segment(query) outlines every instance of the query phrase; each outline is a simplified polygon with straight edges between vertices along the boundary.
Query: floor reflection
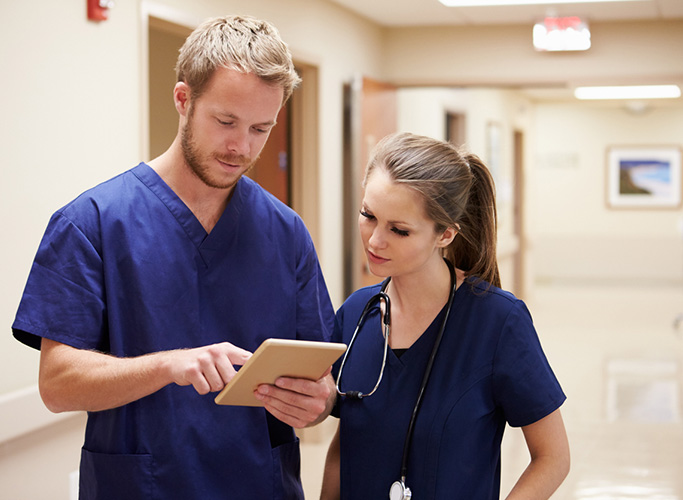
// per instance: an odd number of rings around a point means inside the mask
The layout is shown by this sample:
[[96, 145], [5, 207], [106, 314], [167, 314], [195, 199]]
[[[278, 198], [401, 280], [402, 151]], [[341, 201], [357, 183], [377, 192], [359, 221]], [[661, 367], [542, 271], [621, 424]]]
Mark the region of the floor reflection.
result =
[[[564, 500], [622, 500], [639, 499], [666, 500], [683, 499], [683, 425], [681, 421], [681, 393], [683, 340], [673, 325], [683, 306], [683, 290], [672, 286], [583, 286], [555, 284], [539, 286], [529, 302], [542, 343], [568, 396], [563, 411], [572, 449], [572, 471], [553, 498]], [[528, 460], [521, 433], [512, 428], [504, 443], [504, 488], [508, 490]]]
[[[553, 496], [553, 500], [683, 500], [683, 424], [681, 420], [681, 387], [683, 364], [683, 333], [674, 329], [674, 323], [683, 312], [683, 288], [652, 283], [614, 284], [595, 284], [554, 283], [535, 286], [532, 297], [526, 298], [546, 353], [568, 397], [562, 409], [572, 448], [572, 467], [568, 478]], [[303, 438], [303, 479], [307, 498], [318, 499], [327, 440], [337, 422], [331, 420], [305, 432], [314, 433]], [[506, 495], [530, 459], [520, 429], [507, 429], [503, 444], [502, 499]], [[683, 330], [683, 318], [678, 327]]]

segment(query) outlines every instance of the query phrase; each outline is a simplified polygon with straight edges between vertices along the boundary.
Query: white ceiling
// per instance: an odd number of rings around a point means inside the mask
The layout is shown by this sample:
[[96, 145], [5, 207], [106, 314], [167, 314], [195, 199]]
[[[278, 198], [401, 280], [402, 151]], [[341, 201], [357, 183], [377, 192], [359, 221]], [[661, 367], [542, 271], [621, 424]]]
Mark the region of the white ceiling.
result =
[[393, 27], [443, 25], [531, 24], [547, 15], [560, 16], [570, 15], [583, 17], [589, 22], [678, 19], [683, 18], [683, 0], [647, 0], [577, 3], [550, 5], [507, 6], [485, 7], [446, 7], [437, 0], [329, 0], [380, 25]]

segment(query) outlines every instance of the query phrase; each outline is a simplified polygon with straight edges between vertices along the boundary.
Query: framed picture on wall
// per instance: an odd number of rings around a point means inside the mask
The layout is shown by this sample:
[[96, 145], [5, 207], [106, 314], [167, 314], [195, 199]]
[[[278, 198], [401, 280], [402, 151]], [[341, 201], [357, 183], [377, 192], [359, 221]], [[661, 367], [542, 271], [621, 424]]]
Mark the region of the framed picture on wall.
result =
[[676, 146], [648, 147], [639, 147], [609, 147], [607, 154], [607, 203], [610, 208], [675, 208], [681, 205], [681, 149]]

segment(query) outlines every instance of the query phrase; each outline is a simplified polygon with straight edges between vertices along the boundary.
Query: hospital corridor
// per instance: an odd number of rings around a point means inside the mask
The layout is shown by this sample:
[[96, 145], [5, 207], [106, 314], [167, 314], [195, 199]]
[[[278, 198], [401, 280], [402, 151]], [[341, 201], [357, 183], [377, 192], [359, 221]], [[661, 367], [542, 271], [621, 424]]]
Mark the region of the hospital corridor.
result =
[[[187, 36], [207, 18], [235, 14], [263, 18], [278, 28], [300, 82], [284, 105], [275, 87], [268, 120], [258, 119], [258, 160], [240, 155], [248, 179], [239, 179], [289, 217], [305, 245], [284, 244], [254, 222], [246, 224], [260, 240], [245, 237], [243, 226], [213, 226], [206, 233], [188, 204], [149, 169], [147, 174], [196, 228], [197, 245], [225, 262], [225, 274], [234, 275], [236, 266], [220, 246], [211, 247], [214, 227], [223, 227], [234, 255], [247, 255], [257, 264], [240, 266], [246, 281], [257, 275], [251, 295], [217, 272], [210, 276], [216, 290], [234, 295], [196, 292], [201, 301], [179, 285], [183, 297], [168, 307], [156, 281], [141, 278], [152, 292], [121, 293], [143, 317], [166, 319], [173, 328], [146, 328], [127, 316], [108, 316], [107, 301], [92, 293], [100, 345], [110, 347], [112, 323], [128, 336], [133, 324], [157, 341], [157, 330], [173, 330], [180, 342], [160, 350], [201, 349], [208, 335], [217, 343], [238, 339], [256, 344], [256, 338], [323, 338], [326, 327], [299, 328], [301, 295], [298, 286], [280, 286], [268, 280], [279, 274], [261, 264], [279, 253], [304, 254], [319, 266], [291, 265], [291, 276], [313, 269], [323, 280], [303, 280], [328, 314], [310, 314], [322, 326], [355, 290], [381, 280], [372, 274], [359, 232], [359, 213], [368, 221], [361, 183], [372, 149], [383, 137], [399, 131], [452, 142], [479, 157], [491, 173], [496, 197], [496, 253], [503, 288], [525, 300], [543, 350], [567, 398], [560, 407], [571, 449], [571, 472], [552, 496], [552, 500], [683, 500], [683, 0], [74, 0], [73, 2], [0, 0], [1, 86], [6, 96], [0, 125], [0, 230], [6, 239], [0, 248], [0, 500], [77, 500], [87, 411], [49, 412], [38, 388], [41, 353], [17, 341], [12, 330], [29, 276], [52, 214], [90, 188], [138, 167], [170, 157], [188, 167], [186, 148], [201, 158], [225, 163], [217, 154], [234, 137], [222, 116], [202, 123], [191, 104], [186, 117], [176, 105], [176, 85], [183, 89], [174, 67]], [[290, 427], [264, 413], [241, 413], [242, 407], [217, 407], [209, 396], [169, 382], [162, 389], [186, 392], [177, 401], [192, 401], [212, 418], [200, 418], [180, 404], [148, 419], [157, 443], [174, 443], [153, 418], [164, 418], [165, 425], [178, 406], [195, 444], [195, 465], [202, 450], [225, 454], [212, 432], [229, 432], [224, 437], [236, 450], [245, 442], [241, 433], [230, 434], [226, 415], [237, 415], [256, 438], [249, 443], [276, 473], [267, 480], [299, 488], [296, 480], [287, 482], [278, 467], [282, 442], [296, 452], [296, 438]], [[317, 426], [300, 430], [301, 477], [306, 500], [319, 500], [328, 445], [339, 421], [331, 416]], [[179, 257], [151, 235], [154, 227], [173, 210], [145, 211], [135, 229], [151, 242], [144, 257], [132, 258], [122, 238], [122, 258], [110, 274], [123, 283], [120, 262], [154, 264], [163, 255], [189, 275], [201, 267], [198, 259]], [[506, 427], [502, 445], [501, 498], [504, 499], [531, 460], [521, 428]], [[260, 318], [272, 310], [257, 285], [296, 304], [289, 329], [275, 322], [267, 333], [255, 330]], [[494, 424], [531, 406], [545, 377], [526, 376], [528, 399], [503, 397], [495, 401]], [[213, 222], [257, 214], [231, 202], [236, 183], [215, 197], [223, 203]], [[235, 313], [220, 300], [239, 296], [240, 335], [216, 318], [216, 328], [201, 315], [219, 318]], [[150, 449], [110, 454], [153, 457], [150, 444], [125, 433], [110, 432], [128, 446]], [[529, 362], [537, 371], [525, 371], [514, 358], [511, 378], [541, 372], [545, 363]], [[244, 489], [270, 488], [258, 470]], [[128, 411], [130, 402], [100, 408], [118, 415]], [[200, 469], [222, 485], [225, 469]], [[245, 250], [241, 242], [266, 241], [271, 247]], [[472, 428], [487, 419], [452, 417]], [[182, 139], [183, 155], [164, 155]], [[495, 484], [495, 462], [488, 460], [490, 484]], [[284, 458], [294, 471], [297, 463], [294, 452]], [[239, 457], [226, 457], [227, 468], [239, 463]], [[217, 187], [186, 176], [204, 189]], [[174, 458], [164, 462], [181, 468], [185, 463]], [[552, 380], [555, 404], [562, 396]], [[196, 483], [181, 474], [190, 492]], [[181, 281], [174, 272], [164, 276], [174, 283]], [[157, 395], [158, 388], [132, 402]], [[169, 222], [180, 239], [185, 233]], [[476, 455], [489, 458], [483, 445]]]

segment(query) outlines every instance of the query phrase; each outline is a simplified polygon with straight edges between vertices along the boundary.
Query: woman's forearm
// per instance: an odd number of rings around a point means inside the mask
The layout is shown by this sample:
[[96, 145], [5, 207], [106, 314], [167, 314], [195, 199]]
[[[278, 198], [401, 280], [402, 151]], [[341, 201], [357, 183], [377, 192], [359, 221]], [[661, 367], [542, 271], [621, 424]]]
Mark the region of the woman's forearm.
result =
[[531, 462], [519, 479], [508, 496], [506, 500], [544, 500], [549, 498], [560, 485], [568, 474], [570, 466], [570, 454], [569, 445], [560, 410], [556, 411], [535, 423], [522, 428], [531, 457]]
[[569, 470], [569, 461], [559, 461], [551, 457], [541, 457], [532, 460], [507, 497], [507, 500], [542, 500], [549, 499], [563, 481], [567, 475]]
[[338, 427], [329, 447], [326, 459], [324, 471], [320, 500], [339, 500], [340, 496], [340, 436]]

